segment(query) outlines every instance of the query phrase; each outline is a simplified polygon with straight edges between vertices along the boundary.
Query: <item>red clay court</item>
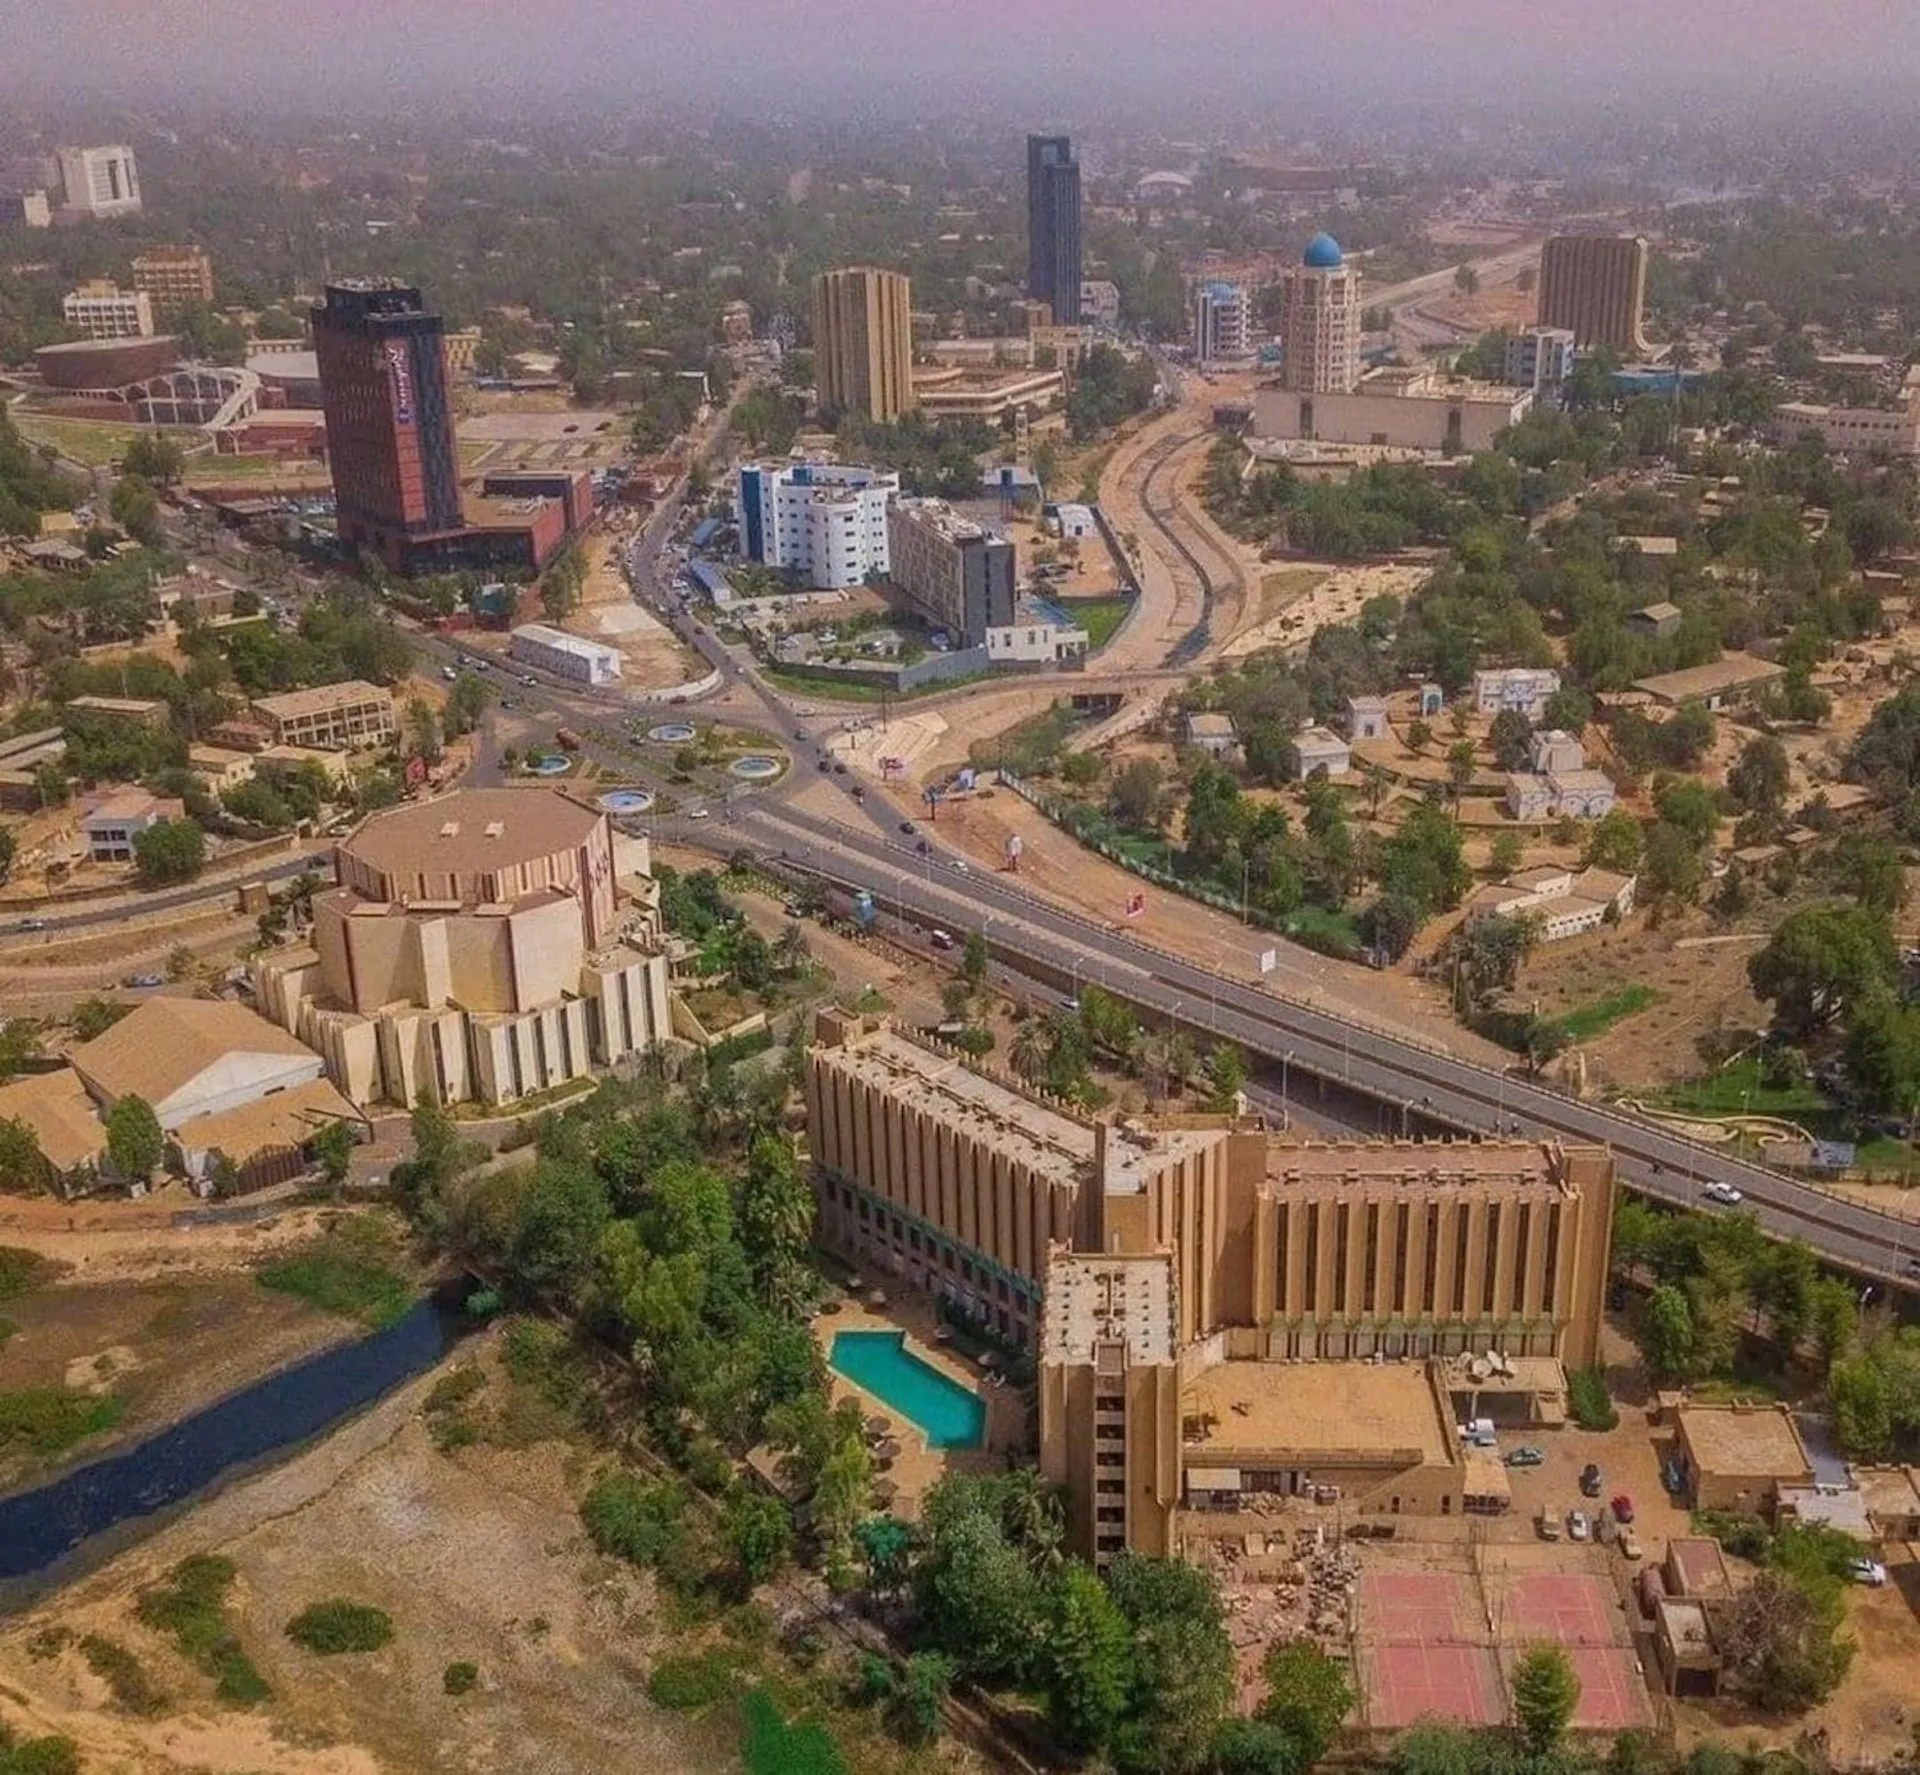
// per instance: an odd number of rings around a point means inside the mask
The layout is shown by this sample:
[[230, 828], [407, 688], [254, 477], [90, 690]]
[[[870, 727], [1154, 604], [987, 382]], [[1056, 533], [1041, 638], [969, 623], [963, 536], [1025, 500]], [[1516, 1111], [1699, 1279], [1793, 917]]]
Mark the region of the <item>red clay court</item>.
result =
[[1502, 1642], [1522, 1645], [1538, 1640], [1553, 1641], [1567, 1648], [1624, 1646], [1630, 1642], [1617, 1592], [1607, 1581], [1587, 1574], [1538, 1572], [1515, 1577], [1497, 1614]]
[[[1580, 1694], [1570, 1723], [1575, 1730], [1602, 1732], [1655, 1729], [1658, 1720], [1650, 1694], [1630, 1649], [1614, 1646], [1566, 1646], [1566, 1655], [1580, 1686]], [[1503, 1648], [1501, 1655], [1503, 1693], [1510, 1689], [1511, 1670], [1525, 1646], [1514, 1645]]]
[[1475, 1597], [1471, 1581], [1464, 1574], [1380, 1570], [1363, 1572], [1359, 1583], [1358, 1638], [1372, 1645], [1447, 1647], [1481, 1642], [1488, 1638], [1485, 1618]]
[[1507, 1714], [1505, 1689], [1497, 1660], [1490, 1647], [1465, 1645], [1377, 1644], [1361, 1649], [1359, 1662], [1366, 1723], [1375, 1728], [1400, 1729], [1428, 1716], [1473, 1727], [1504, 1724]]

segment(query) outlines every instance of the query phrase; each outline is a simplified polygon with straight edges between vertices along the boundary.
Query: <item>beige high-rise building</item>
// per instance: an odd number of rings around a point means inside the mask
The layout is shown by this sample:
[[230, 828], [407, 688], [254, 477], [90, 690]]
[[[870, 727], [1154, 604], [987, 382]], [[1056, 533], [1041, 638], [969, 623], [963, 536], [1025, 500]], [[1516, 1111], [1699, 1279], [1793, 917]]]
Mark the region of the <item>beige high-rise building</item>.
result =
[[1350, 393], [1359, 382], [1362, 321], [1361, 275], [1346, 263], [1341, 249], [1329, 234], [1320, 233], [1306, 246], [1300, 265], [1287, 268], [1282, 274], [1281, 387], [1308, 394]]
[[1239, 1508], [1240, 1495], [1338, 1488], [1361, 1509], [1446, 1515], [1497, 1506], [1456, 1444], [1455, 1415], [1550, 1423], [1565, 1415], [1566, 1368], [1597, 1361], [1613, 1199], [1613, 1157], [1604, 1149], [1498, 1141], [1300, 1142], [1270, 1133], [1257, 1117], [1185, 1116], [1099, 1121], [892, 1027], [836, 1014], [821, 1018], [805, 1081], [822, 1239], [867, 1272], [935, 1295], [960, 1314], [1038, 1354], [1042, 1472], [1070, 1488], [1073, 1545], [1102, 1565], [1122, 1546], [1159, 1555], [1217, 1528], [1208, 1513]]
[[1629, 358], [1643, 355], [1649, 348], [1642, 329], [1649, 249], [1644, 238], [1575, 235], [1551, 236], [1543, 245], [1540, 263], [1538, 325], [1572, 331], [1579, 349], [1607, 348]]
[[156, 330], [149, 295], [139, 290], [122, 290], [110, 281], [99, 280], [81, 284], [63, 298], [62, 314], [65, 325], [86, 340], [95, 341], [153, 337]]
[[823, 410], [855, 412], [877, 423], [893, 423], [914, 406], [910, 286], [905, 274], [873, 267], [856, 267], [824, 273], [814, 279], [814, 340], [817, 396]]
[[210, 306], [214, 298], [213, 270], [208, 254], [198, 246], [158, 246], [135, 257], [132, 263], [133, 288], [148, 294], [155, 314], [164, 319], [196, 306]]

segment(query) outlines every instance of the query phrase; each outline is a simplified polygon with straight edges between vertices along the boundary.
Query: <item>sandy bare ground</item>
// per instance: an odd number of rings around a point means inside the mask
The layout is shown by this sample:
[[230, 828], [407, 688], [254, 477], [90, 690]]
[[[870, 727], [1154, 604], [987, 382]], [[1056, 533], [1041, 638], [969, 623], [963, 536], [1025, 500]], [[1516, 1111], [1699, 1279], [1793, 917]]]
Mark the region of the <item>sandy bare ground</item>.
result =
[[1333, 563], [1290, 562], [1266, 572], [1276, 578], [1298, 574], [1323, 576], [1298, 595], [1287, 598], [1280, 610], [1236, 631], [1220, 650], [1221, 658], [1235, 659], [1273, 647], [1300, 647], [1321, 629], [1353, 620], [1367, 601], [1382, 594], [1407, 599], [1431, 574], [1425, 565], [1393, 564], [1357, 567]]
[[145, 1281], [199, 1273], [250, 1269], [269, 1254], [316, 1238], [337, 1209], [295, 1208], [261, 1222], [176, 1228], [170, 1224], [173, 1213], [201, 1205], [176, 1183], [140, 1201], [107, 1201], [65, 1204], [46, 1198], [0, 1198], [0, 1243], [29, 1249], [69, 1267], [72, 1280], [97, 1283]]
[[645, 689], [676, 685], [700, 674], [692, 668], [691, 656], [664, 625], [633, 598], [620, 569], [619, 554], [626, 538], [602, 529], [586, 543], [588, 574], [579, 605], [562, 625], [571, 633], [612, 646], [621, 652], [623, 683], [630, 689]]

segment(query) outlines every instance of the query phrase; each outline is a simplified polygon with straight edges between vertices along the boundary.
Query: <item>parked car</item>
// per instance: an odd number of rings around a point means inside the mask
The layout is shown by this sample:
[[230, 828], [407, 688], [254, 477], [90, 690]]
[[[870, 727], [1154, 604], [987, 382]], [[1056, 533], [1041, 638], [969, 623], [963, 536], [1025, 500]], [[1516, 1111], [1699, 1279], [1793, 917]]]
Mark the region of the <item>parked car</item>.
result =
[[1558, 1542], [1561, 1537], [1561, 1529], [1559, 1519], [1552, 1511], [1543, 1507], [1538, 1514], [1536, 1520], [1536, 1528], [1540, 1539], [1551, 1542]]
[[1585, 1512], [1579, 1509], [1569, 1510], [1567, 1521], [1569, 1538], [1576, 1542], [1587, 1542], [1591, 1537], [1591, 1527], [1589, 1519]]
[[1884, 1563], [1862, 1556], [1849, 1563], [1849, 1574], [1853, 1581], [1871, 1587], [1882, 1587], [1888, 1582], [1888, 1573]]
[[1744, 1200], [1743, 1193], [1737, 1186], [1719, 1180], [1708, 1183], [1703, 1192], [1705, 1199], [1720, 1205], [1737, 1206]]
[[1611, 1501], [1610, 1508], [1615, 1520], [1624, 1526], [1634, 1522], [1634, 1507], [1630, 1495], [1622, 1493], [1614, 1496]]
[[1636, 1537], [1629, 1531], [1623, 1530], [1617, 1540], [1617, 1545], [1623, 1557], [1631, 1562], [1638, 1562], [1642, 1556], [1642, 1551]]
[[149, 972], [141, 972], [126, 976], [122, 982], [123, 987], [137, 990], [154, 988], [164, 984], [161, 974]]
[[1580, 1489], [1584, 1496], [1598, 1498], [1602, 1488], [1602, 1471], [1596, 1463], [1589, 1463], [1584, 1467], [1580, 1476]]
[[1545, 1457], [1542, 1449], [1531, 1445], [1523, 1445], [1512, 1450], [1506, 1457], [1506, 1465], [1514, 1468], [1535, 1467], [1544, 1464]]
[[449, 683], [455, 682], [458, 675], [454, 665], [443, 665], [440, 674], [445, 681]]

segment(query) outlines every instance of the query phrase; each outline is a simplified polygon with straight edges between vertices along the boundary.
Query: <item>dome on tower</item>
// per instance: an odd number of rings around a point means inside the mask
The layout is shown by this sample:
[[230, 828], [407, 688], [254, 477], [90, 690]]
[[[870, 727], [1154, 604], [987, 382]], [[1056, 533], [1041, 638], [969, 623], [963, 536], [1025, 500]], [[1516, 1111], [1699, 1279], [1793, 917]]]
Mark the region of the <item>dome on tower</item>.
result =
[[1313, 269], [1340, 269], [1344, 262], [1343, 253], [1337, 241], [1329, 234], [1323, 231], [1317, 234], [1308, 244], [1303, 255], [1303, 266]]

